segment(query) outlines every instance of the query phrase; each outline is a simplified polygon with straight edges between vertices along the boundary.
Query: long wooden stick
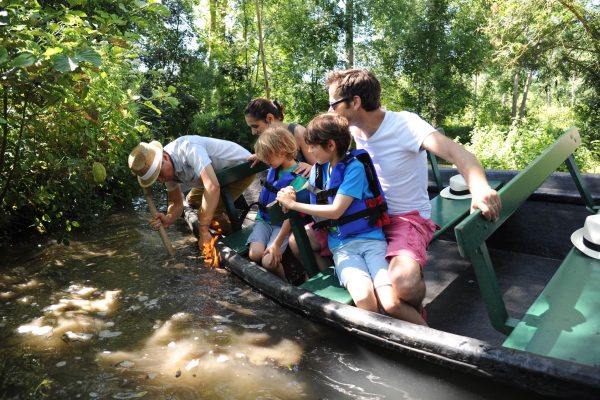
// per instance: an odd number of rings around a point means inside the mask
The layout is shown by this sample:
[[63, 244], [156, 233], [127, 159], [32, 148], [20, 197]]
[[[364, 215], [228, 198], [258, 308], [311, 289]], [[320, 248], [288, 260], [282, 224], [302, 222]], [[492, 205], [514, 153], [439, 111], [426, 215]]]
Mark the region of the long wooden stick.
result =
[[[174, 256], [176, 251], [166, 233], [165, 229], [161, 226], [158, 231], [162, 241], [168, 252], [172, 256]], [[156, 208], [150, 191], [148, 188], [144, 188], [144, 195], [151, 213], [152, 217], [155, 217], [158, 212]]]

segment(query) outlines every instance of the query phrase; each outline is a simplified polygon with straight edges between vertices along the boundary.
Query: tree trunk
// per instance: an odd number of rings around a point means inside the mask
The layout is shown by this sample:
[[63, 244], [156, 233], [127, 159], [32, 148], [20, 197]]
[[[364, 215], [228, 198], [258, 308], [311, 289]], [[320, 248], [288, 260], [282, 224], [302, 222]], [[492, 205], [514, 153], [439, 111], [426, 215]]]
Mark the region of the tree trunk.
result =
[[514, 75], [513, 85], [512, 106], [511, 117], [514, 121], [517, 116], [517, 107], [519, 90], [519, 70], [517, 70]]
[[[242, 1], [243, 17], [243, 37], [244, 45], [245, 67], [247, 72], [249, 69], [249, 58], [248, 51], [249, 47], [248, 38], [248, 25], [247, 10], [246, 1], [244, 0]], [[249, 77], [252, 74], [248, 74]]]
[[347, 61], [346, 62], [346, 68], [350, 69], [354, 67], [354, 57], [353, 34], [353, 22], [354, 18], [353, 5], [353, 0], [346, 0], [345, 21], [345, 48]]
[[214, 45], [217, 27], [217, 0], [209, 0], [209, 26], [208, 49], [208, 53], [209, 69], [212, 69], [214, 62]]
[[574, 73], [571, 80], [571, 107], [574, 107], [575, 103], [576, 85], [576, 77]]
[[473, 115], [473, 125], [475, 125], [477, 121], [478, 103], [478, 74], [476, 71], [474, 78], [474, 102], [473, 106], [474, 110]]
[[260, 9], [260, 0], [256, 0], [256, 9], [258, 30], [259, 42], [259, 50], [262, 62], [262, 66], [264, 79], [264, 86], [266, 94], [267, 99], [270, 99], [270, 90], [268, 82], [268, 78], [267, 71], [265, 55], [262, 29], [262, 23]]
[[522, 98], [521, 104], [519, 110], [518, 118], [521, 119], [524, 115], [528, 93], [531, 83], [533, 75], [533, 70], [530, 70], [528, 74]]

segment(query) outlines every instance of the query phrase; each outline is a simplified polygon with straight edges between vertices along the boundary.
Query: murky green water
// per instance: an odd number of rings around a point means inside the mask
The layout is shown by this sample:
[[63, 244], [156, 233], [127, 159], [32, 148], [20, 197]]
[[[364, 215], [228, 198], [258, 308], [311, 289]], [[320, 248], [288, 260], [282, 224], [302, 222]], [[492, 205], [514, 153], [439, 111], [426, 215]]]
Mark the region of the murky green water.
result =
[[[315, 399], [490, 398], [490, 383], [450, 372], [413, 359], [398, 360], [383, 351], [367, 348], [348, 337], [287, 310], [252, 290], [225, 270], [208, 270], [200, 265], [194, 240], [183, 223], [167, 230], [177, 250], [177, 257], [166, 256], [158, 235], [147, 227], [148, 214], [143, 210], [113, 215], [97, 233], [76, 236], [69, 247], [46, 243], [26, 243], [3, 252], [0, 262], [0, 399], [132, 399]], [[501, 387], [494, 396], [501, 398], [514, 391]]]

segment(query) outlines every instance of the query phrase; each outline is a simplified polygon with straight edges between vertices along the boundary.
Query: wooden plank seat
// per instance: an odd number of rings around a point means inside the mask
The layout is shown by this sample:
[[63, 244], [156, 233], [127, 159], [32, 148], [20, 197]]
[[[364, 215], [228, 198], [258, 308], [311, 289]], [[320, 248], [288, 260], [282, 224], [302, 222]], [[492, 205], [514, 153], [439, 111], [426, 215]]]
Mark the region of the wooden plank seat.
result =
[[537, 299], [529, 308], [523, 318], [504, 342], [503, 346], [516, 349], [597, 367], [600, 367], [600, 299], [600, 260], [589, 257], [574, 247], [567, 256]]
[[[434, 233], [432, 240], [436, 239], [442, 234], [464, 219], [470, 212], [471, 200], [470, 198], [464, 199], [449, 199], [438, 195], [430, 200], [431, 208], [431, 219], [441, 228]], [[498, 190], [504, 182], [496, 180], [490, 180], [489, 183], [492, 188]]]
[[[579, 191], [589, 208], [594, 209], [594, 205], [589, 205], [586, 199], [593, 199], [589, 193], [584, 193], [587, 187], [581, 180], [581, 176], [576, 169], [572, 154], [582, 141], [576, 128], [572, 128], [549, 147], [524, 169], [500, 189], [499, 193], [502, 203], [502, 208], [499, 219], [495, 222], [488, 221], [483, 218], [480, 211], [473, 213], [456, 226], [455, 231], [459, 250], [463, 256], [469, 259], [473, 267], [489, 317], [494, 328], [503, 333], [510, 334], [520, 321], [509, 316], [503, 298], [486, 244], [486, 240], [509, 218], [552, 173], [564, 162], [570, 163], [569, 169]], [[554, 289], [547, 289], [557, 293], [573, 283], [562, 279], [557, 275], [552, 280]], [[544, 300], [538, 299], [536, 310], [543, 304]], [[582, 273], [579, 278], [572, 277], [572, 279], [585, 279]], [[540, 313], [532, 309], [532, 316]], [[580, 282], [581, 287], [585, 287], [588, 283]], [[525, 333], [518, 333], [519, 337], [523, 337]], [[519, 342], [523, 347], [523, 341], [519, 338]], [[596, 316], [596, 320], [600, 320], [600, 316]], [[567, 257], [574, 260], [575, 256]], [[528, 324], [526, 319], [523, 323]], [[565, 263], [570, 264], [570, 260]]]

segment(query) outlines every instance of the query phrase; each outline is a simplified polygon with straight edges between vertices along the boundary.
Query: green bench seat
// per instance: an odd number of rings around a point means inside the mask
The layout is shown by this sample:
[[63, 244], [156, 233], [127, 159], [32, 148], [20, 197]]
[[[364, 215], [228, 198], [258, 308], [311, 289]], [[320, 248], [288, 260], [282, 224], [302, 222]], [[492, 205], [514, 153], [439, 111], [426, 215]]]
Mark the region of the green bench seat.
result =
[[226, 245], [237, 253], [243, 256], [247, 255], [249, 251], [249, 247], [246, 243], [248, 238], [252, 232], [253, 228], [253, 224], [248, 225], [250, 226], [242, 227], [240, 230], [234, 231], [230, 234], [222, 238], [221, 241]]
[[537, 299], [530, 307], [523, 318], [504, 342], [503, 346], [600, 368], [600, 260], [589, 257], [574, 247], [567, 256]]
[[[431, 208], [431, 218], [440, 228], [433, 236], [432, 240], [436, 239], [442, 234], [462, 220], [470, 213], [471, 199], [449, 199], [438, 195], [430, 200]], [[493, 189], [498, 190], [504, 182], [496, 180], [492, 180], [488, 182]]]
[[316, 274], [307, 281], [300, 285], [300, 287], [311, 292], [326, 298], [337, 301], [344, 304], [353, 304], [352, 298], [347, 290], [341, 286], [337, 277], [335, 274], [335, 269], [332, 265], [326, 271]]
[[[486, 245], [486, 241], [535, 191], [562, 163], [566, 162], [572, 177], [589, 210], [596, 210], [595, 206], [589, 202], [593, 199], [590, 194], [578, 171], [572, 155], [581, 142], [577, 129], [573, 128], [558, 139], [523, 170], [500, 189], [498, 193], [502, 202], [502, 209], [498, 220], [494, 222], [488, 221], [483, 218], [480, 211], [471, 214], [455, 227], [455, 233], [461, 255], [469, 259], [473, 267], [488, 314], [494, 328], [503, 333], [510, 334], [520, 321], [509, 316], [504, 301], [494, 270], [491, 258]], [[569, 282], [558, 276], [552, 279], [553, 283], [553, 289], [547, 289], [555, 293], [562, 291], [568, 292], [571, 285], [585, 286], [585, 275], [573, 273], [573, 278], [578, 282]], [[542, 307], [544, 300], [538, 299], [536, 310]], [[537, 315], [538, 311], [533, 310], [531, 315]], [[572, 255], [568, 259], [575, 260], [576, 256]], [[565, 261], [565, 265], [570, 265], [571, 261]], [[521, 346], [526, 346], [521, 338]], [[572, 267], [564, 267], [570, 271]], [[522, 338], [525, 334], [518, 334]], [[521, 323], [527, 324], [527, 320]]]

